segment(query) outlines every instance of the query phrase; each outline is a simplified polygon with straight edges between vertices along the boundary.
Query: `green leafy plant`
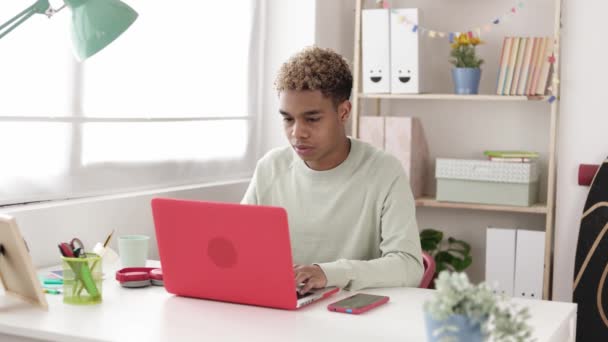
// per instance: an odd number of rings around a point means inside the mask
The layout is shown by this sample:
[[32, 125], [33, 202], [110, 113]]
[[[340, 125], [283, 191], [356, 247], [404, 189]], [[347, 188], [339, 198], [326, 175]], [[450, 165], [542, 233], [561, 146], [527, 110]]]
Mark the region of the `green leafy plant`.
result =
[[[530, 316], [527, 308], [519, 308], [505, 297], [494, 294], [491, 288], [485, 283], [473, 285], [464, 273], [444, 271], [440, 273], [436, 281], [436, 290], [431, 299], [424, 304], [424, 310], [435, 321], [444, 321], [455, 315], [461, 315], [465, 317], [473, 324], [479, 324], [482, 333], [486, 338], [490, 337], [495, 341], [505, 341], [522, 342], [531, 340], [531, 327], [526, 323]], [[450, 337], [450, 332], [456, 332], [459, 328], [446, 322], [434, 331], [434, 335], [444, 334], [441, 341], [454, 341]]]
[[471, 248], [467, 242], [450, 237], [447, 240], [447, 242], [443, 241], [444, 236], [443, 232], [433, 229], [425, 229], [420, 234], [421, 243], [422, 249], [432, 256], [436, 263], [436, 270], [435, 275], [437, 275], [444, 270], [460, 272], [469, 267], [472, 263]]
[[484, 60], [479, 58], [476, 54], [476, 46], [483, 43], [478, 37], [470, 37], [465, 32], [456, 37], [451, 46], [451, 51], [450, 55], [452, 58], [451, 63], [458, 68], [479, 68], [483, 64]]

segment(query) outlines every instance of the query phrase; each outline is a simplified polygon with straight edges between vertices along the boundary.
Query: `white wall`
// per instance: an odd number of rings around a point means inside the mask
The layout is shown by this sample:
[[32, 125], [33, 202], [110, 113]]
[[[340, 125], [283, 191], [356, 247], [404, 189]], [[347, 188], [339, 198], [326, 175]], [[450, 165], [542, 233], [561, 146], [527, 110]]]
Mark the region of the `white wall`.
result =
[[604, 14], [608, 12], [608, 3], [604, 1], [588, 0], [565, 1], [563, 12], [562, 83], [562, 97], [559, 136], [559, 162], [557, 184], [557, 227], [555, 243], [554, 298], [558, 300], [571, 301], [572, 291], [574, 264], [580, 219], [588, 191], [588, 187], [577, 186], [578, 164], [600, 164], [608, 154], [608, 141], [607, 137], [608, 117], [606, 110], [605, 80], [608, 79], [608, 71], [605, 67], [608, 49], [599, 38], [607, 32]]
[[352, 0], [335, 0], [329, 1], [317, 0], [315, 33], [315, 44], [321, 47], [331, 48], [344, 56], [352, 63], [354, 47], [354, 15], [356, 2]]
[[287, 143], [282, 131], [282, 122], [278, 110], [278, 96], [274, 88], [274, 81], [281, 64], [293, 54], [306, 46], [313, 45], [315, 40], [315, 8], [316, 4], [314, 0], [266, 0], [266, 41], [264, 55], [264, 75], [262, 83], [263, 91], [263, 114], [261, 123], [262, 129], [262, 153], [275, 147], [282, 146]]
[[[102, 242], [112, 229], [116, 230], [114, 237], [125, 234], [144, 234], [152, 237], [150, 245], [150, 257], [154, 259], [158, 257], [150, 204], [150, 200], [155, 197], [167, 197], [187, 199], [229, 202], [239, 202], [244, 194], [249, 180], [245, 179], [231, 182], [183, 187], [116, 196], [107, 196], [82, 200], [65, 201], [42, 204], [3, 208], [2, 213], [12, 215], [17, 219], [21, 232], [28, 244], [35, 266], [40, 267], [60, 264], [57, 244], [79, 237], [86, 246], [92, 246], [97, 242]], [[113, 239], [111, 247], [117, 250], [117, 239]]]

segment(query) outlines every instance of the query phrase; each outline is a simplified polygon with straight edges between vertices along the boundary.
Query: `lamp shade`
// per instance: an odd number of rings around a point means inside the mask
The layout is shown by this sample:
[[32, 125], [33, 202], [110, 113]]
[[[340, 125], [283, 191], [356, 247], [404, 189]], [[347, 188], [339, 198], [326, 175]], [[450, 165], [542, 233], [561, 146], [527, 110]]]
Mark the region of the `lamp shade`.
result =
[[104, 48], [112, 42], [125, 31], [136, 19], [139, 15], [133, 9], [126, 4], [118, 0], [64, 0], [66, 5], [72, 10], [72, 36], [74, 52], [79, 60], [83, 60], [95, 54]]

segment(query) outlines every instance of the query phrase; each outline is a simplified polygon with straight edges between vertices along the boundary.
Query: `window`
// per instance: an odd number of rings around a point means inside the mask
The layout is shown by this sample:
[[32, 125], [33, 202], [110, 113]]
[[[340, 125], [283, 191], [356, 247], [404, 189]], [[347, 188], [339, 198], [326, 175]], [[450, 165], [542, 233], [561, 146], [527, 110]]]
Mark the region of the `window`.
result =
[[[69, 38], [69, 10], [62, 10], [50, 20], [40, 15], [33, 17], [0, 41], [4, 52], [0, 68], [1, 80], [0, 123], [0, 159], [0, 205], [52, 199], [81, 197], [248, 176], [254, 167], [256, 156], [253, 135], [255, 128], [258, 68], [260, 10], [254, 0], [228, 5], [224, 2], [125, 0], [140, 14], [132, 27], [107, 48], [83, 63], [77, 63], [72, 56]], [[0, 13], [18, 13], [22, 8], [2, 3]]]

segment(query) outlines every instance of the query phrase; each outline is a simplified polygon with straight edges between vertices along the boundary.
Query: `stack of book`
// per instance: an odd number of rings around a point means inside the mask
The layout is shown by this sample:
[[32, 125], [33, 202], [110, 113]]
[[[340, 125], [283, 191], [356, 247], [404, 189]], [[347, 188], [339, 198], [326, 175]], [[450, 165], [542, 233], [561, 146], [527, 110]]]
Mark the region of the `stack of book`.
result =
[[497, 95], [525, 95], [529, 96], [538, 95], [545, 95], [549, 85], [549, 81], [553, 71], [554, 51], [554, 39], [550, 37], [505, 37], [503, 45], [499, 67], [499, 73], [497, 87]]
[[484, 151], [484, 155], [488, 157], [490, 161], [501, 162], [529, 163], [533, 161], [539, 157], [539, 154], [537, 152], [525, 151]]

